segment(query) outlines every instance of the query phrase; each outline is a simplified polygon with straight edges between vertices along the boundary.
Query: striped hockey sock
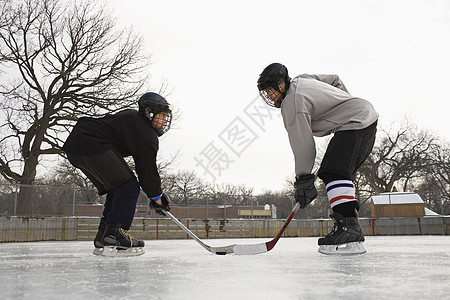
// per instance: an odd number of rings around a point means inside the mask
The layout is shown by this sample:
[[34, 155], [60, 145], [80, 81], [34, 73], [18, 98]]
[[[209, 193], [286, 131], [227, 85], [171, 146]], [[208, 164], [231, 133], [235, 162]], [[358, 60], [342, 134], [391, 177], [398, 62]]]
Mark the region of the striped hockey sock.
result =
[[355, 196], [355, 190], [352, 181], [348, 180], [338, 180], [330, 182], [326, 185], [327, 193], [328, 198], [332, 209], [334, 207], [337, 205], [349, 202], [356, 201]]

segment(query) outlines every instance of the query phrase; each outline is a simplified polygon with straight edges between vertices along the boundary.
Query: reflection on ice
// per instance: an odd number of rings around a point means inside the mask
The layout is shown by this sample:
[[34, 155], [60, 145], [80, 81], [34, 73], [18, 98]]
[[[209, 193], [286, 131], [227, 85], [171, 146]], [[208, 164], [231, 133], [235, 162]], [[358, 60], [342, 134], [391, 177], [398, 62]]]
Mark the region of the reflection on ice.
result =
[[[386, 237], [366, 237], [367, 254], [347, 256], [335, 256], [323, 255], [317, 252], [317, 238], [282, 238], [271, 252], [255, 256], [215, 255], [206, 251], [193, 240], [146, 241], [145, 255], [133, 257], [100, 257], [92, 254], [93, 247], [92, 242], [64, 242], [10, 243], [0, 244], [0, 278], [2, 299], [32, 298], [37, 299], [61, 298], [68, 299], [118, 298], [175, 299], [231, 299], [272, 299], [309, 299], [326, 298], [349, 299], [448, 299], [450, 294], [450, 236], [390, 236]], [[261, 243], [268, 239], [246, 240], [206, 240], [210, 246], [221, 246], [236, 243]]]

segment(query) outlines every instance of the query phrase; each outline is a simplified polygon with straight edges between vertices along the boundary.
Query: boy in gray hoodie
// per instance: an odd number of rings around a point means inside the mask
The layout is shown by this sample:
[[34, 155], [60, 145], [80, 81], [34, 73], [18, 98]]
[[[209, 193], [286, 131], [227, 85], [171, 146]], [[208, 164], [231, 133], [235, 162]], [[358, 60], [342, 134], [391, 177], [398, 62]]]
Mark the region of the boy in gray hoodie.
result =
[[319, 169], [317, 175], [326, 184], [327, 194], [333, 213], [330, 217], [334, 220], [334, 228], [326, 237], [318, 239], [319, 252], [329, 254], [339, 252], [362, 253], [366, 251], [362, 243], [365, 239], [358, 221], [359, 202], [355, 197], [355, 191], [353, 183], [357, 170], [369, 155], [373, 147], [375, 140], [377, 120], [379, 115], [368, 101], [349, 94], [346, 88], [337, 75], [315, 75], [303, 74], [291, 79], [285, 66], [274, 62], [265, 68], [258, 79], [258, 88], [263, 99], [268, 105], [280, 108], [291, 146], [295, 159], [295, 197], [301, 208], [304, 208], [317, 197], [317, 191], [314, 184], [316, 176], [312, 174], [313, 167], [316, 155], [314, 136], [320, 137], [333, 134]]

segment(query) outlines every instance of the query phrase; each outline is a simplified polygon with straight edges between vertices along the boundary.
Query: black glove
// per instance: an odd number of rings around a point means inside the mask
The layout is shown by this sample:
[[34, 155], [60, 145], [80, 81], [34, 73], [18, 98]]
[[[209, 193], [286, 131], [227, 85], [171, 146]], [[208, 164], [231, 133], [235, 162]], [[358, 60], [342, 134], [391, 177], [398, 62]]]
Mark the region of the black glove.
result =
[[158, 197], [155, 197], [150, 199], [149, 205], [150, 209], [155, 210], [156, 213], [160, 215], [165, 216], [164, 212], [161, 210], [170, 211], [169, 201], [169, 197], [166, 194], [162, 193], [160, 198], [162, 202], [162, 205], [157, 204], [155, 201], [159, 199], [153, 200]]
[[312, 174], [308, 174], [310, 175], [304, 175], [299, 177], [294, 184], [295, 190], [295, 197], [296, 201], [300, 203], [300, 208], [304, 208], [310, 203], [317, 197], [317, 191], [314, 184], [315, 178], [316, 177]]

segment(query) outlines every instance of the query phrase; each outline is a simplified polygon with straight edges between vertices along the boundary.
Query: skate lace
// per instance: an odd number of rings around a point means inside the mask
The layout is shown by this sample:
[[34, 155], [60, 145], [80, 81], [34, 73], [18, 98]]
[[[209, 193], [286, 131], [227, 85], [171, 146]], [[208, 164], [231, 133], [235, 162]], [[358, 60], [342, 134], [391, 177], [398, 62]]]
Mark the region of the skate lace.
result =
[[326, 237], [329, 237], [334, 235], [338, 230], [340, 226], [338, 225], [341, 225], [335, 222], [333, 228], [331, 232], [326, 235]]
[[133, 237], [131, 237], [131, 236], [127, 231], [122, 228], [120, 228], [120, 230], [124, 236], [126, 236], [130, 241], [130, 247], [132, 247], [133, 243]]

